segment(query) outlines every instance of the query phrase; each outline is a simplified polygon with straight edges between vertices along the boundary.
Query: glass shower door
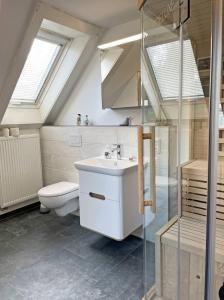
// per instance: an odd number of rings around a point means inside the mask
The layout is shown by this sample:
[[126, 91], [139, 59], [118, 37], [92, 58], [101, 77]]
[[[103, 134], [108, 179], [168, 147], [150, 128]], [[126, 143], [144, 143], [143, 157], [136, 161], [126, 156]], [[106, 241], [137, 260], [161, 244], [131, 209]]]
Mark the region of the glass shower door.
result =
[[[214, 62], [211, 52], [211, 25], [215, 18], [212, 14], [212, 3], [222, 1], [202, 0], [182, 1], [165, 0], [159, 1], [147, 0], [141, 10], [143, 36], [141, 58], [142, 100], [142, 125], [139, 131], [139, 163], [143, 166], [140, 170], [139, 178], [140, 200], [140, 211], [144, 216], [144, 289], [145, 299], [182, 300], [195, 300], [210, 299], [205, 292], [208, 281], [209, 265], [208, 261], [212, 258], [209, 250], [208, 239], [211, 247], [211, 233], [207, 233], [211, 222], [209, 204], [211, 204], [211, 189], [215, 190], [208, 175], [215, 165], [211, 163], [212, 154], [214, 162], [217, 153], [210, 154], [209, 135], [209, 123], [211, 126], [211, 105], [213, 97], [211, 85], [220, 78], [211, 78]], [[218, 300], [216, 290], [214, 299]]]
[[[177, 167], [178, 145], [177, 141], [178, 129], [178, 105], [180, 85], [179, 75], [180, 69], [179, 65], [180, 61], [180, 33], [178, 11], [179, 6], [173, 4], [168, 0], [166, 1], [146, 1], [142, 11], [142, 25], [143, 37], [141, 57], [142, 99], [142, 112], [143, 124], [141, 129], [139, 129], [139, 144], [142, 144], [142, 150], [139, 146], [139, 164], [143, 164], [144, 168], [143, 193], [140, 205], [141, 211], [144, 215], [144, 289], [145, 299], [154, 299], [155, 296], [162, 297], [165, 289], [169, 289], [169, 299], [176, 299], [175, 295], [177, 283], [177, 266], [176, 262], [177, 254], [177, 249], [163, 248], [161, 241], [162, 236], [172, 222], [178, 219], [178, 190]], [[173, 271], [165, 287], [161, 278], [165, 276], [163, 258], [165, 258], [164, 251], [166, 251], [166, 260], [172, 265]]]

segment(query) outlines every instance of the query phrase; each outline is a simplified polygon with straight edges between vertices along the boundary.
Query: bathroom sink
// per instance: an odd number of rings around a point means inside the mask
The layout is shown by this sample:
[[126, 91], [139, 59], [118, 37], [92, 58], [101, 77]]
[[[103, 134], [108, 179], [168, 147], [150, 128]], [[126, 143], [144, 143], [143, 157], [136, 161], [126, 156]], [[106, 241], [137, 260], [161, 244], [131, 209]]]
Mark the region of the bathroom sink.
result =
[[76, 162], [75, 165], [78, 170], [79, 176], [79, 184], [80, 224], [84, 227], [119, 241], [124, 239], [142, 225], [142, 217], [138, 212], [138, 165], [137, 161], [131, 161], [125, 158], [117, 160], [115, 159], [107, 159], [102, 156], [100, 157], [95, 157]]
[[76, 162], [75, 165], [78, 170], [82, 170], [92, 172], [111, 175], [116, 176], [121, 176], [129, 170], [133, 168], [137, 168], [138, 164], [136, 160], [132, 161], [126, 158], [118, 159], [120, 160], [112, 159], [107, 159], [103, 157], [95, 157]]

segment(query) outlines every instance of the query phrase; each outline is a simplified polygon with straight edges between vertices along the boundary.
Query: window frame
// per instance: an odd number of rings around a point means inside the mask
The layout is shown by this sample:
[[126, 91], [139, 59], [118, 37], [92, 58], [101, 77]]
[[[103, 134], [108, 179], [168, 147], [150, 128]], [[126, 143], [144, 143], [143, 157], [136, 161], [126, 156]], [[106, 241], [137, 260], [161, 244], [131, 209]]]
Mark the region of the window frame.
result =
[[[61, 47], [57, 54], [49, 70], [45, 80], [44, 81], [36, 99], [34, 102], [29, 101], [25, 99], [12, 100], [12, 97], [9, 103], [9, 107], [14, 108], [35, 108], [39, 109], [41, 104], [43, 100], [43, 95], [46, 90], [51, 82], [52, 82], [54, 76], [68, 48], [72, 40], [59, 34], [48, 30], [46, 29], [40, 28], [35, 38], [34, 39], [38, 38], [36, 39], [47, 41], [52, 43], [57, 44]], [[22, 74], [22, 70], [20, 74], [21, 75]], [[24, 66], [26, 62], [27, 61], [25, 61]], [[17, 83], [19, 79], [20, 78], [18, 78]], [[13, 91], [14, 92], [15, 88]]]

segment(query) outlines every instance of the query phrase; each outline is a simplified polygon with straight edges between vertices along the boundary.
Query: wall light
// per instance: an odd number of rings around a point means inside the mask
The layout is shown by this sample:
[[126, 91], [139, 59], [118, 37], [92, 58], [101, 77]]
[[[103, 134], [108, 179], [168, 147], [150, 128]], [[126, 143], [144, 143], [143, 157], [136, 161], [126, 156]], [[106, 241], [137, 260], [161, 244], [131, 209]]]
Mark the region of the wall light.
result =
[[124, 44], [135, 41], [142, 39], [142, 37], [144, 38], [148, 36], [148, 33], [144, 32], [142, 35], [142, 33], [131, 36], [117, 40], [107, 43], [100, 45], [98, 45], [98, 49], [101, 49], [102, 50], [110, 48], [116, 46]]

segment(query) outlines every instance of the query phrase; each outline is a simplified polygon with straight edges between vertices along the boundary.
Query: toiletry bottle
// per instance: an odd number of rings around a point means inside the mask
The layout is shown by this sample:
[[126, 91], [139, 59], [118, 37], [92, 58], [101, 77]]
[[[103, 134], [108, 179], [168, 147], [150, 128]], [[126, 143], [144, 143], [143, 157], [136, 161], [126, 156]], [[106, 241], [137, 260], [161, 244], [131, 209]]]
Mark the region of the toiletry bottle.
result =
[[86, 117], [85, 120], [85, 125], [88, 126], [89, 124], [88, 115], [84, 116]]
[[80, 126], [81, 124], [81, 114], [78, 114], [77, 117], [77, 126]]
[[127, 118], [127, 122], [128, 126], [131, 126], [132, 124], [132, 120], [134, 119], [130, 116], [128, 117]]

